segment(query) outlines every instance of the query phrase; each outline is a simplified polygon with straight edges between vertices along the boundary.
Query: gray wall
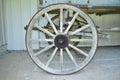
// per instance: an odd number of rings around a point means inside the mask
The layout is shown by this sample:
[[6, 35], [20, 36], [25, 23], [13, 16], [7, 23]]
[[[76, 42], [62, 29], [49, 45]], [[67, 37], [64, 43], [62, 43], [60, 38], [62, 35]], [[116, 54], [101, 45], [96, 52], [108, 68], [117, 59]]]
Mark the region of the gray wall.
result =
[[6, 30], [7, 37], [8, 49], [11, 50], [21, 50], [26, 49], [25, 46], [25, 32], [24, 28], [28, 23], [30, 19], [37, 10], [37, 0], [3, 0], [4, 10], [5, 25], [7, 29], [6, 28], [7, 32]]

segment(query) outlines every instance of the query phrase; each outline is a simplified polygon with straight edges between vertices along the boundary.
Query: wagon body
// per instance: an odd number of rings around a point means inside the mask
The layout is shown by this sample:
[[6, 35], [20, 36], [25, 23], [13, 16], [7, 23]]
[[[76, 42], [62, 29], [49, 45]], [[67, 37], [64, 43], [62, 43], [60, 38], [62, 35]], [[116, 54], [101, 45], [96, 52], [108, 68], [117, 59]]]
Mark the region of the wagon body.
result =
[[43, 9], [44, 7], [52, 4], [63, 3], [71, 4], [81, 8], [82, 9], [86, 10], [86, 12], [92, 14], [90, 13], [95, 13], [99, 15], [104, 14], [112, 14], [116, 13], [114, 14], [120, 13], [120, 0], [54, 0], [56, 1], [52, 0], [39, 0], [39, 4], [38, 5], [40, 8], [41, 10], [41, 6]]
[[76, 5], [85, 5], [91, 7], [95, 7], [96, 6], [98, 7], [101, 6], [99, 7], [104, 6], [111, 6], [109, 7], [114, 6], [120, 6], [120, 0], [98, 0], [100, 1], [96, 0], [39, 0], [40, 6], [45, 6], [43, 7], [50, 5], [51, 4], [64, 3], [70, 3]]

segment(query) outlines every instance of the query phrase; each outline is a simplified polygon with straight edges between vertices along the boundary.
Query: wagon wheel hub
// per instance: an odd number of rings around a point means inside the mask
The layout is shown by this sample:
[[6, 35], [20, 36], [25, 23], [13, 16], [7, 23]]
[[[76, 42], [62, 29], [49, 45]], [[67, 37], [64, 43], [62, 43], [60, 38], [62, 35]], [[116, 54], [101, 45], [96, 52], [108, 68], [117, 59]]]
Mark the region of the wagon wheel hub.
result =
[[60, 34], [56, 36], [54, 40], [54, 42], [55, 46], [62, 49], [68, 46], [69, 42], [69, 40], [67, 36], [62, 34]]

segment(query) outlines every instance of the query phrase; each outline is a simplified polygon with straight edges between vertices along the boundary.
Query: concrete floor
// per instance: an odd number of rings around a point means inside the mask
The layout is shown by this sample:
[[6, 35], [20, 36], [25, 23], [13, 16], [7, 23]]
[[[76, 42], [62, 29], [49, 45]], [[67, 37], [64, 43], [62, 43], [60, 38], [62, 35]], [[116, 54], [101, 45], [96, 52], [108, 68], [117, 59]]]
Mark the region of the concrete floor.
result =
[[97, 50], [96, 54], [91, 63], [86, 67], [82, 70], [74, 74], [68, 75], [53, 75], [45, 72], [37, 67], [32, 61], [28, 55], [27, 52], [23, 51], [15, 51], [0, 53], [0, 80], [120, 80], [120, 47], [99, 47]]

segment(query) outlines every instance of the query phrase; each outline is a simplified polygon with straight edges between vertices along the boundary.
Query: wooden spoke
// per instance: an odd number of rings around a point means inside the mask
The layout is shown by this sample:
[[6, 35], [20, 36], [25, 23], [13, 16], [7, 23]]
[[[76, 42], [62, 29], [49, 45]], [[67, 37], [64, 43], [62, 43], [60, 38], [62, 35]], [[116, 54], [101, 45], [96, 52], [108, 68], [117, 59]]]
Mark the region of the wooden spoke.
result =
[[69, 30], [73, 24], [75, 20], [78, 15], [78, 13], [76, 13], [72, 19], [70, 23], [69, 21], [69, 24], [67, 28], [64, 33], [67, 34]]
[[60, 49], [60, 65], [62, 71], [63, 65], [63, 49]]
[[63, 32], [63, 8], [60, 8], [60, 32]]
[[80, 49], [76, 47], [71, 44], [69, 44], [69, 47], [73, 48], [74, 50], [87, 57], [89, 55]]
[[73, 35], [77, 33], [90, 27], [89, 25], [84, 25], [86, 26], [82, 26], [82, 27], [78, 29], [73, 32], [72, 31], [70, 35]]
[[67, 48], [64, 49], [67, 51], [67, 52], [72, 61], [77, 68], [78, 65], [76, 61], [72, 55], [69, 49]]
[[46, 67], [48, 67], [50, 63], [53, 59], [58, 49], [57, 47], [56, 47], [48, 61], [47, 60]]
[[53, 37], [56, 36], [47, 30], [39, 26], [35, 25], [34, 24], [35, 28], [36, 28], [41, 31], [48, 34], [49, 35]]
[[69, 41], [78, 42], [86, 42], [90, 43], [94, 40], [90, 39], [72, 39]]
[[49, 46], [44, 48], [44, 49], [41, 50], [36, 53], [35, 52], [35, 56], [37, 56], [43, 53], [48, 50], [54, 46], [54, 44], [53, 44]]
[[53, 42], [53, 39], [32, 39], [29, 41], [34, 42]]
[[58, 32], [56, 28], [51, 19], [47, 12], [45, 12], [45, 15], [47, 19], [51, 25], [57, 35]]

